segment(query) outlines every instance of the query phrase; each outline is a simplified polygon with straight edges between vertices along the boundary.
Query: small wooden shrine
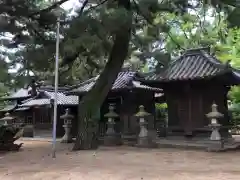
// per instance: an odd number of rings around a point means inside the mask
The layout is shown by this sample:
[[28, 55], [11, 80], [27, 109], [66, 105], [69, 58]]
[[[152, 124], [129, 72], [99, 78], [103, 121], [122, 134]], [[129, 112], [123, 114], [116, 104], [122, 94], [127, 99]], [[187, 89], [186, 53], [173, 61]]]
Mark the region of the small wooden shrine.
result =
[[199, 49], [194, 49], [188, 50], [181, 55], [178, 59], [173, 62], [163, 71], [161, 73], [150, 76], [144, 80], [144, 84], [163, 89], [168, 107], [168, 135], [180, 135], [189, 137], [205, 135], [210, 130], [208, 126], [209, 121], [206, 115], [211, 109], [211, 105], [215, 102], [218, 106], [218, 111], [225, 115], [219, 122], [222, 126], [221, 132], [224, 136], [228, 135], [229, 118], [228, 114], [227, 95], [231, 85], [235, 85], [240, 83], [240, 72], [229, 65], [229, 63], [223, 64], [212, 55], [211, 56], [209, 48], [201, 48]]
[[[38, 83], [33, 79], [30, 83], [28, 88], [22, 88], [16, 92], [9, 96], [3, 97], [0, 100], [11, 102], [6, 106], [0, 110], [0, 114], [3, 119], [6, 113], [10, 113], [13, 118], [12, 124], [16, 124], [21, 123], [27, 126], [32, 132], [33, 130], [36, 135], [43, 136], [51, 135], [52, 128], [53, 114], [53, 104], [49, 103], [52, 101], [53, 103], [55, 98], [54, 95], [54, 87], [50, 85], [47, 85], [43, 83]], [[78, 96], [67, 96], [63, 93], [68, 90], [68, 87], [58, 87], [58, 92], [57, 97], [58, 95], [57, 101], [58, 107], [57, 130], [57, 136], [61, 138], [64, 134], [63, 121], [60, 117], [64, 113], [66, 108], [69, 108], [71, 112], [75, 115], [77, 114]], [[76, 121], [73, 121], [73, 130], [72, 134], [75, 135], [77, 127]]]
[[[51, 132], [52, 128], [53, 116], [53, 105], [55, 98], [54, 90], [55, 89], [51, 88], [44, 89], [46, 88], [42, 89], [39, 89], [36, 96], [32, 98], [25, 100], [22, 104], [18, 106], [18, 109], [25, 108], [29, 108], [30, 114], [32, 118], [31, 121], [25, 122], [25, 124], [33, 125], [34, 129], [34, 131], [42, 132], [47, 131]], [[64, 131], [63, 124], [64, 124], [63, 120], [59, 117], [64, 114], [66, 108], [70, 108], [72, 113], [77, 114], [78, 97], [76, 96], [68, 96], [64, 95], [64, 91], [60, 88], [59, 87], [59, 91], [57, 94], [57, 102], [58, 106], [57, 119], [57, 136], [60, 137], [64, 135]], [[76, 121], [73, 122], [73, 127], [76, 128]], [[74, 131], [76, 131], [75, 128]]]
[[[149, 87], [150, 86], [141, 85], [139, 80], [144, 78], [137, 72], [135, 72], [126, 70], [119, 73], [117, 78], [114, 83], [111, 90], [108, 95], [101, 107], [99, 112], [100, 128], [99, 130], [102, 137], [106, 131], [105, 124], [106, 126], [106, 118], [103, 116], [108, 112], [109, 104], [114, 105], [115, 112], [120, 116], [116, 120], [116, 124], [115, 128], [116, 132], [120, 132], [123, 134], [132, 134], [137, 135], [139, 130], [139, 124], [137, 119], [134, 115], [138, 110], [139, 106], [142, 105], [146, 108], [146, 111], [150, 112], [154, 116], [149, 117], [149, 121], [151, 121], [150, 125], [154, 126], [155, 103], [154, 100], [156, 91], [158, 93], [162, 92], [161, 89]], [[68, 93], [71, 94], [78, 95], [80, 101], [82, 96], [92, 88], [99, 76], [97, 76], [82, 83], [77, 87]]]
[[26, 120], [30, 117], [28, 116], [27, 116], [29, 108], [23, 108], [19, 109], [17, 108], [22, 102], [23, 101], [27, 99], [31, 98], [31, 94], [29, 93], [29, 89], [25, 88], [22, 88], [17, 91], [13, 93], [9, 96], [1, 97], [0, 101], [6, 101], [8, 102], [6, 106], [2, 109], [0, 111], [0, 116], [3, 117], [4, 117], [5, 113], [10, 113], [14, 116], [17, 116], [22, 117], [20, 118], [24, 120], [22, 121], [28, 121]]
[[30, 98], [35, 98], [33, 97], [37, 96], [37, 87], [39, 87], [38, 83], [36, 83], [35, 79], [32, 79], [29, 85], [25, 86], [25, 88], [21, 88], [9, 96], [5, 96], [0, 98], [1, 101], [8, 101], [8, 105], [7, 105], [2, 109], [0, 111], [1, 116], [3, 116], [3, 113], [8, 112], [13, 112], [14, 117], [15, 116], [18, 116], [18, 120], [20, 118], [24, 121], [28, 121], [30, 117], [28, 116], [27, 115], [29, 111], [29, 108], [17, 108], [19, 104], [20, 105], [26, 100]]

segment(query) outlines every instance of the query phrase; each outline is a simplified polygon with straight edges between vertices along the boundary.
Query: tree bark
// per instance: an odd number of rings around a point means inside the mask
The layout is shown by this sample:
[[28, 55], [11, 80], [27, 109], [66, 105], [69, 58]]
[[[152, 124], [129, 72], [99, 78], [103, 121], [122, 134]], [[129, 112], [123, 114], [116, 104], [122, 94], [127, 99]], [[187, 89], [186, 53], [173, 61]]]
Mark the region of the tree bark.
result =
[[[81, 150], [95, 148], [98, 146], [92, 144], [95, 137], [96, 139], [96, 132], [89, 132], [91, 124], [91, 118], [94, 112], [100, 107], [107, 96], [109, 91], [116, 79], [118, 74], [121, 69], [125, 59], [126, 59], [128, 52], [129, 42], [131, 37], [132, 17], [116, 32], [114, 43], [108, 59], [108, 61], [104, 69], [99, 78], [93, 87], [83, 98], [79, 103], [78, 112], [78, 133], [76, 139], [76, 141], [74, 145], [73, 150]], [[118, 6], [123, 7], [130, 12], [131, 9], [130, 4], [130, 0], [118, 0]]]

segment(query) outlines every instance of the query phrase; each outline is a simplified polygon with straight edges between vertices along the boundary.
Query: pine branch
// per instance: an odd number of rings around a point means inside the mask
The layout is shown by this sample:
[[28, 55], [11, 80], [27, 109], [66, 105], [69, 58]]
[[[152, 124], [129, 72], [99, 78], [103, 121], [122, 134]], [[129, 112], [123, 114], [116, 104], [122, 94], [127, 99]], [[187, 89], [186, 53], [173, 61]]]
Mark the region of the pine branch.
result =
[[[152, 20], [148, 18], [141, 10], [138, 4], [135, 0], [133, 0], [133, 2], [136, 8], [137, 13], [141, 15], [147, 22], [149, 24], [155, 27], [158, 27], [151, 21]], [[183, 50], [186, 50], [176, 41], [175, 40], [172, 36], [170, 32], [167, 33], [167, 34], [170, 38], [178, 47], [179, 48]], [[171, 9], [164, 9], [164, 11], [172, 12], [171, 11]]]
[[32, 17], [37, 15], [40, 14], [49, 12], [54, 9], [58, 7], [64, 3], [70, 0], [61, 0], [57, 2], [46, 8], [36, 12], [30, 14], [29, 17]]
[[[63, 63], [60, 65], [63, 66], [67, 64], [73, 64], [73, 63], [77, 58], [81, 52], [82, 50], [83, 47], [80, 48], [81, 50], [76, 52], [72, 55], [68, 56], [63, 59]], [[79, 13], [80, 17], [83, 14], [84, 10], [87, 5], [89, 1], [90, 0], [85, 0], [83, 3]], [[94, 9], [107, 2], [109, 0], [104, 0], [102, 1], [96, 5], [92, 7], [91, 7], [87, 10], [88, 12], [93, 10]], [[93, 62], [91, 62], [89, 63], [93, 64]], [[96, 64], [93, 65], [97, 66]]]
[[81, 16], [83, 13], [84, 9], [88, 3], [89, 1], [90, 0], [85, 0], [83, 3], [79, 13]]
[[87, 11], [87, 13], [88, 13], [93, 10], [107, 2], [109, 0], [104, 0], [102, 1], [96, 5], [95, 6], [91, 6]]

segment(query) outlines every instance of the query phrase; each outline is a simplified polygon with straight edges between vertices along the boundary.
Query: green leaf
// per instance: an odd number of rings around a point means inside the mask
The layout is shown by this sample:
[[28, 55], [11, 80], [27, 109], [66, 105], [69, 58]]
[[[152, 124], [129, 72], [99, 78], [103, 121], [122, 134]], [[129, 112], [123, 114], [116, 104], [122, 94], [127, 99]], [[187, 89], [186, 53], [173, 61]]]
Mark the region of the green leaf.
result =
[[239, 7], [235, 8], [228, 16], [227, 19], [230, 24], [231, 27], [240, 27], [240, 23], [239, 19], [240, 15], [240, 8]]

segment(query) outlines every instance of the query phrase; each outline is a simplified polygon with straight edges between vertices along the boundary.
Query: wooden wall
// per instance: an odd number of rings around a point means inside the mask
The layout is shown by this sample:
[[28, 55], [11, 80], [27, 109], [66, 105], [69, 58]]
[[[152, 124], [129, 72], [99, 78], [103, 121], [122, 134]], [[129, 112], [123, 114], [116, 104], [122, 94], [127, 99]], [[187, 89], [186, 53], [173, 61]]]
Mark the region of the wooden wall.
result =
[[169, 84], [164, 87], [164, 92], [166, 96], [168, 107], [168, 128], [178, 131], [182, 131], [186, 134], [193, 132], [191, 131], [202, 130], [206, 129], [207, 125], [209, 124], [209, 120], [206, 116], [207, 113], [211, 112], [211, 107], [214, 101], [218, 106], [218, 111], [224, 114], [224, 118], [220, 119], [220, 123], [225, 126], [229, 124], [229, 121], [227, 105], [227, 96], [228, 88], [222, 84], [209, 81], [208, 83], [204, 82], [182, 82]]
[[[34, 125], [34, 129], [38, 131], [45, 130], [43, 131], [47, 130], [50, 132], [52, 131], [53, 123], [53, 109], [51, 109], [47, 106], [40, 106], [36, 108], [31, 108], [28, 113], [25, 113], [25, 119], [27, 115], [32, 117], [32, 122], [24, 122], [27, 124], [32, 124]], [[77, 106], [58, 106], [57, 119], [57, 126], [56, 133], [57, 137], [62, 137], [64, 134], [64, 127], [63, 129], [64, 120], [59, 117], [64, 114], [65, 114], [65, 110], [66, 108], [70, 108], [70, 110], [71, 114], [75, 116], [75, 120], [74, 118], [72, 122], [73, 125], [72, 132], [75, 137], [77, 130], [77, 119], [76, 121], [77, 115]]]

